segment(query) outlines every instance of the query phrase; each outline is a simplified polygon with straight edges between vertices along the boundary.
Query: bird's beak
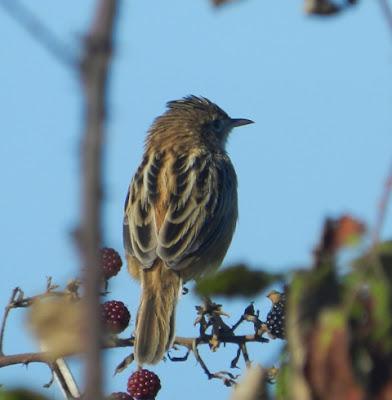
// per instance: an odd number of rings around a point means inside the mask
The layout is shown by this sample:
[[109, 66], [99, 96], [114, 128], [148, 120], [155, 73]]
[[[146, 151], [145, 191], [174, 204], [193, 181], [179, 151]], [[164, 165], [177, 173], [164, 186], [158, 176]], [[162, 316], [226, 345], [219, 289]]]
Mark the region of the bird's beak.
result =
[[237, 119], [233, 118], [235, 119], [231, 119], [230, 124], [232, 128], [237, 127], [254, 123], [254, 121], [247, 119], [243, 119], [239, 118]]

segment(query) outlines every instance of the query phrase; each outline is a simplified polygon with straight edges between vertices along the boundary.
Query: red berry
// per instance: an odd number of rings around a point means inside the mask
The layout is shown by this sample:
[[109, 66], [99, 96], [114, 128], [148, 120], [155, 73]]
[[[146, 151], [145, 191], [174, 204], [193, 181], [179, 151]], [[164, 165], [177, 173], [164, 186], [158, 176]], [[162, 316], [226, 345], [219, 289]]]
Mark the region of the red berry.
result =
[[154, 373], [150, 371], [145, 369], [141, 369], [141, 370], [134, 372], [130, 377], [128, 381], [128, 386], [127, 388], [130, 395], [136, 400], [154, 400], [161, 387], [160, 380], [158, 376]]
[[113, 392], [115, 393], [110, 393], [112, 394], [105, 399], [109, 400], [133, 400], [133, 399], [128, 393], [122, 392]]
[[122, 261], [120, 256], [118, 252], [112, 248], [101, 248], [101, 260], [104, 277], [108, 279], [116, 275], [120, 270], [122, 265]]
[[111, 333], [116, 334], [122, 332], [129, 324], [130, 318], [130, 314], [127, 308], [122, 301], [108, 301], [102, 304], [101, 303], [101, 308], [102, 316], [106, 329]]

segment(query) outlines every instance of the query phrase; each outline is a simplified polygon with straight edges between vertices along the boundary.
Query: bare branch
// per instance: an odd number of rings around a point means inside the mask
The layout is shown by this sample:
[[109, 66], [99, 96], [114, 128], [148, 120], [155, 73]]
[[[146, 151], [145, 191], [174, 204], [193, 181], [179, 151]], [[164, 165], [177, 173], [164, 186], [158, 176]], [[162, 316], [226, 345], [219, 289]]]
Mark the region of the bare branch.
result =
[[[236, 356], [230, 364], [230, 368], [236, 368], [241, 354], [247, 366], [251, 366], [246, 346], [248, 342], [266, 343], [270, 340], [262, 336], [266, 333], [265, 324], [258, 319], [259, 312], [255, 312], [252, 304], [245, 308], [242, 320], [252, 322], [254, 333], [249, 335], [235, 335], [233, 330], [223, 321], [222, 316], [227, 315], [222, 309], [221, 305], [209, 301], [203, 305], [196, 307], [199, 319], [197, 323], [201, 325], [199, 337], [176, 337], [172, 348], [176, 350], [181, 346], [186, 348], [185, 356], [175, 357], [168, 353], [168, 358], [172, 361], [186, 361], [192, 352], [209, 379], [219, 379], [226, 385], [230, 386], [235, 382], [236, 376], [226, 371], [211, 372], [200, 355], [198, 347], [202, 345], [208, 345], [211, 351], [216, 351], [221, 344], [235, 344], [238, 348]], [[47, 364], [52, 371], [66, 398], [78, 398], [80, 393], [75, 380], [64, 359], [72, 355], [78, 355], [83, 352], [82, 347], [63, 347], [60, 351], [56, 349], [56, 354], [47, 351], [42, 341], [40, 353], [25, 353], [7, 356], [0, 354], [0, 367], [17, 364], [27, 364], [33, 362], [39, 362]], [[14, 289], [8, 305], [6, 311], [13, 308], [24, 308], [32, 306], [36, 301], [49, 296], [58, 297], [68, 297], [70, 302], [81, 301], [78, 291], [79, 287], [78, 281], [73, 280], [66, 287], [64, 291], [56, 290], [58, 286], [53, 284], [49, 277], [44, 292], [30, 297], [24, 297], [23, 291], [19, 288]], [[108, 335], [99, 342], [100, 349], [134, 347], [135, 337], [121, 338], [114, 335]], [[115, 373], [121, 372], [129, 366], [134, 360], [133, 354], [129, 354], [117, 367]], [[207, 328], [211, 331], [207, 334]]]
[[27, 364], [36, 362], [43, 363], [50, 365], [53, 361], [53, 357], [51, 357], [49, 352], [38, 352], [34, 353], [24, 353], [13, 355], [4, 355], [0, 356], [0, 368], [3, 367], [18, 364]]
[[[388, 205], [391, 197], [392, 187], [392, 162], [385, 182], [384, 187], [379, 204], [378, 209], [375, 226], [373, 232], [372, 237], [373, 247], [379, 242], [382, 229], [386, 217]], [[392, 13], [389, 9], [391, 20], [391, 30], [392, 28]]]
[[248, 350], [247, 349], [246, 342], [245, 342], [241, 344], [240, 347], [245, 363], [247, 367], [249, 367], [251, 366], [251, 362], [249, 358]]
[[[24, 353], [13, 355], [0, 355], [0, 368], [5, 366], [17, 364], [27, 364], [33, 362], [39, 362], [49, 364], [53, 362], [53, 357], [50, 352], [44, 352], [30, 353]], [[212, 335], [206, 335], [202, 338], [198, 337], [176, 337], [173, 344], [181, 346], [191, 349], [196, 346], [209, 344], [212, 337]], [[240, 336], [235, 336], [219, 337], [220, 342], [225, 343], [230, 343], [239, 345], [250, 342], [255, 342], [264, 343], [268, 342], [268, 339], [254, 335], [242, 335]], [[134, 343], [134, 337], [127, 338], [111, 337], [103, 341], [102, 348], [105, 349], [133, 347]], [[62, 358], [79, 354], [76, 352], [69, 352], [71, 353], [62, 354]]]
[[75, 55], [66, 44], [63, 43], [35, 14], [17, 0], [1, 0], [0, 5], [3, 9], [6, 12], [16, 21], [44, 48], [56, 59], [65, 66], [74, 68], [77, 64], [77, 59]]
[[1, 325], [0, 332], [0, 356], [4, 355], [3, 350], [4, 335], [5, 331], [6, 324], [10, 310], [14, 307], [14, 303], [21, 292], [21, 288], [17, 287], [13, 289], [13, 290], [8, 303], [5, 308]]
[[119, 0], [98, 0], [96, 8], [96, 12], [89, 32], [84, 43], [84, 53], [80, 66], [80, 73], [85, 99], [85, 129], [82, 146], [82, 210], [80, 234], [83, 265], [85, 269], [86, 309], [86, 335], [85, 339], [86, 353], [86, 400], [96, 400], [102, 398], [102, 372], [100, 350], [102, 345], [99, 297], [102, 278], [101, 276], [99, 252], [101, 241], [101, 208], [103, 187], [102, 186], [102, 153], [104, 138], [109, 62], [112, 54], [114, 25], [119, 5]]
[[379, 0], [380, 7], [383, 14], [389, 27], [390, 32], [392, 35], [392, 11], [390, 6], [388, 0]]

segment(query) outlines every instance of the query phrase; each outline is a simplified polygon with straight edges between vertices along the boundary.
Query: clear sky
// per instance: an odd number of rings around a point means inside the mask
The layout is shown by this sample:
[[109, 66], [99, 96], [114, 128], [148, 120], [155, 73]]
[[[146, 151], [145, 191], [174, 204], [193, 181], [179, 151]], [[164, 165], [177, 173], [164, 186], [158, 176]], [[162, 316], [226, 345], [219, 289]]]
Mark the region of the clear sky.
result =
[[[228, 149], [238, 174], [240, 219], [226, 262], [245, 261], [256, 267], [281, 270], [306, 265], [325, 216], [349, 212], [373, 224], [384, 179], [392, 157], [392, 40], [376, 2], [363, 2], [340, 16], [323, 19], [306, 17], [302, 11], [302, 2], [278, 2], [244, 1], [216, 10], [207, 0], [123, 2], [117, 34], [117, 47], [111, 80], [108, 138], [105, 148], [105, 192], [104, 229], [105, 243], [122, 251], [122, 208], [129, 181], [141, 159], [144, 135], [154, 117], [163, 112], [166, 102], [189, 94], [202, 95], [216, 102], [232, 116], [253, 119], [255, 124], [236, 130], [230, 139]], [[0, 157], [2, 192], [0, 197], [1, 251], [0, 308], [5, 305], [13, 287], [21, 286], [29, 296], [45, 289], [45, 276], [52, 275], [57, 283], [64, 283], [78, 272], [78, 259], [69, 234], [78, 222], [79, 196], [79, 143], [81, 128], [80, 90], [76, 75], [61, 65], [0, 9], [0, 83], [1, 134]], [[185, 393], [188, 400], [204, 398], [226, 399], [230, 391], [218, 381], [209, 381], [192, 357], [185, 363], [164, 363], [154, 369], [162, 379], [161, 399], [182, 399]], [[34, 0], [34, 11], [52, 30], [75, 50], [91, 16], [93, 0], [62, 2]], [[25, 384], [38, 389], [51, 378], [45, 366], [32, 365], [0, 369], [0, 382], [8, 386]], [[36, 349], [36, 345], [25, 332], [23, 311], [18, 310], [11, 316], [4, 349], [8, 354]], [[113, 282], [111, 299], [120, 299], [129, 306], [134, 320], [139, 295], [138, 288], [123, 271]], [[107, 392], [124, 390], [132, 368], [112, 378], [113, 367], [127, 355], [127, 349], [108, 352]], [[194, 335], [197, 331], [192, 326], [197, 299], [187, 294], [178, 308], [178, 335]], [[251, 358], [267, 366], [277, 361], [278, 343], [250, 347]], [[213, 371], [228, 369], [236, 349], [228, 347], [209, 357], [207, 348], [202, 351]], [[246, 302], [224, 301], [232, 323], [240, 314]], [[264, 316], [269, 302], [261, 296], [254, 300]], [[391, 236], [392, 218], [389, 214], [383, 236]], [[55, 386], [45, 392], [53, 399], [61, 398]]]

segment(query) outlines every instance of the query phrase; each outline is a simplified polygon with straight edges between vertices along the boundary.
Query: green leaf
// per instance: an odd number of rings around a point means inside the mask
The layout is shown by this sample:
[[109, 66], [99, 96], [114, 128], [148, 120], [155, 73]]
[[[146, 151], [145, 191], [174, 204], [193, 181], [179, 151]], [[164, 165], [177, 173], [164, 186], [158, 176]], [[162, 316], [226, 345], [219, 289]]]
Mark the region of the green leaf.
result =
[[4, 391], [0, 390], [0, 400], [47, 400], [47, 398], [41, 395], [31, 391], [24, 389], [14, 389], [16, 390], [8, 391]]
[[208, 296], [217, 295], [229, 297], [236, 297], [240, 296], [249, 298], [257, 294], [274, 282], [282, 279], [284, 277], [279, 274], [272, 274], [258, 270], [252, 270], [243, 264], [236, 265], [226, 268], [212, 275], [204, 277], [197, 281], [195, 289], [196, 293], [201, 296]]
[[375, 327], [372, 334], [374, 340], [377, 342], [381, 340], [385, 348], [392, 351], [392, 342], [390, 335], [391, 327], [392, 323], [390, 315], [390, 287], [388, 283], [379, 279], [373, 279], [369, 281], [369, 288], [373, 302], [374, 302], [372, 317], [374, 318], [374, 323]]
[[392, 240], [388, 240], [380, 243], [376, 245], [376, 247], [372, 248], [366, 253], [360, 257], [353, 261], [353, 267], [357, 269], [365, 269], [371, 267], [375, 260], [373, 256], [376, 256], [376, 261], [379, 261], [385, 272], [391, 280], [392, 274]]
[[345, 328], [346, 320], [342, 310], [330, 308], [331, 309], [326, 308], [322, 312], [319, 318], [322, 329], [322, 333], [320, 337], [320, 341], [319, 342], [323, 349], [329, 348], [331, 342], [334, 335], [337, 330], [342, 330]]

